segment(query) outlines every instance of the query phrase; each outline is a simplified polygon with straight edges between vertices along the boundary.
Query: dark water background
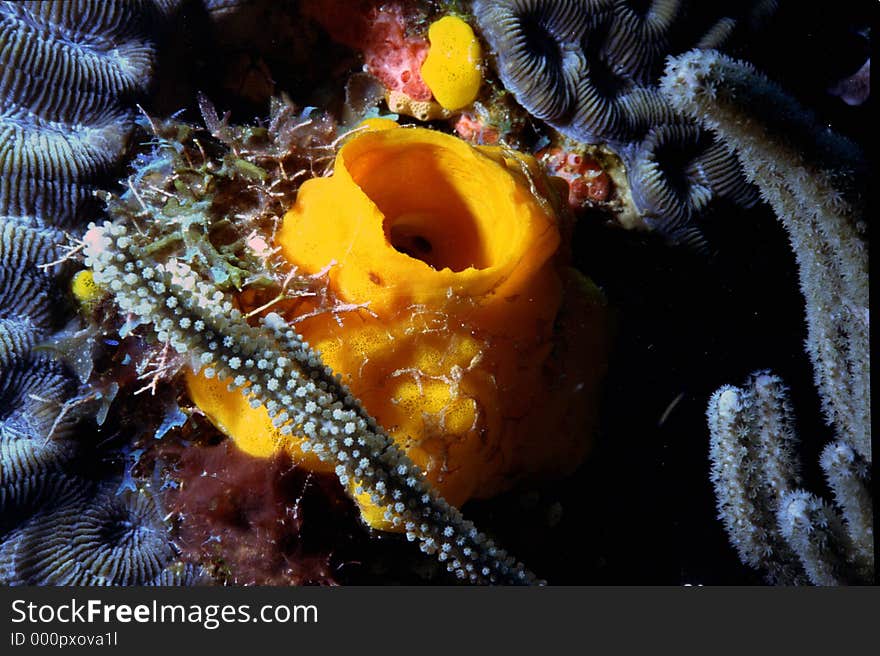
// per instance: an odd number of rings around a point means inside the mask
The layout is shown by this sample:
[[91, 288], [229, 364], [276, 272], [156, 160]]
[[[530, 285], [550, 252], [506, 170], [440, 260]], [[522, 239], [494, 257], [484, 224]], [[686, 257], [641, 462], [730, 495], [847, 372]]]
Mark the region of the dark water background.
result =
[[[708, 431], [704, 414], [708, 396], [724, 383], [739, 385], [754, 370], [771, 369], [789, 385], [800, 438], [805, 488], [831, 500], [818, 465], [820, 449], [834, 436], [821, 417], [811, 366], [803, 350], [806, 329], [796, 265], [785, 233], [768, 207], [761, 205], [751, 210], [723, 209], [703, 223], [710, 250], [708, 257], [671, 248], [658, 240], [622, 233], [582, 220], [576, 233], [574, 251], [578, 265], [604, 289], [618, 313], [618, 334], [606, 385], [601, 431], [594, 452], [575, 478], [556, 488], [543, 491], [531, 518], [522, 511], [524, 498], [510, 499], [508, 505], [483, 504], [478, 510], [466, 508], [475, 519], [506, 513], [512, 538], [502, 541], [542, 576], [553, 582], [595, 584], [759, 584], [763, 577], [740, 563], [716, 515], [714, 495], [708, 476]], [[868, 41], [854, 32], [858, 25], [870, 24], [871, 3], [795, 3], [782, 3], [776, 40], [756, 44], [741, 54], [799, 98], [827, 124], [862, 145], [871, 157], [874, 100], [853, 108], [825, 92], [832, 81], [858, 69], [867, 54]], [[549, 499], [558, 499], [562, 506], [562, 521], [554, 529], [537, 530]]]

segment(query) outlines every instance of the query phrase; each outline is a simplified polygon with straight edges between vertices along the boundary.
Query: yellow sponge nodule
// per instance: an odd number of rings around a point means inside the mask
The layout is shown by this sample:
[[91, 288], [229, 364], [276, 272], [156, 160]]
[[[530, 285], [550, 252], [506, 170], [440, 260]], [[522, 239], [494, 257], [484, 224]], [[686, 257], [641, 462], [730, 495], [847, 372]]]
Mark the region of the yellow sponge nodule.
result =
[[429, 28], [430, 49], [421, 70], [423, 80], [431, 90], [438, 103], [447, 110], [457, 110], [470, 104], [477, 98], [482, 80], [480, 68], [481, 50], [479, 43], [472, 29], [465, 21], [453, 16], [447, 16], [435, 22]]

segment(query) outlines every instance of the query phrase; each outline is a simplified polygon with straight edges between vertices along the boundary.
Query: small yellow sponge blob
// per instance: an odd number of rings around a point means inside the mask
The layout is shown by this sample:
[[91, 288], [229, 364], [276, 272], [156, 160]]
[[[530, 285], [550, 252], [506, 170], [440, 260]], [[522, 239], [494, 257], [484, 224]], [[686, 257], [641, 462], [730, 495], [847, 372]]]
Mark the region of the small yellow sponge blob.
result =
[[431, 90], [438, 103], [447, 110], [456, 110], [471, 104], [477, 97], [481, 83], [481, 73], [480, 69], [481, 51], [479, 43], [472, 29], [465, 21], [453, 16], [447, 16], [435, 22], [429, 28], [430, 49], [421, 70], [423, 80]]
[[95, 282], [92, 272], [88, 270], [81, 270], [73, 278], [71, 282], [71, 290], [74, 296], [80, 304], [87, 305], [97, 300], [103, 296], [104, 292]]

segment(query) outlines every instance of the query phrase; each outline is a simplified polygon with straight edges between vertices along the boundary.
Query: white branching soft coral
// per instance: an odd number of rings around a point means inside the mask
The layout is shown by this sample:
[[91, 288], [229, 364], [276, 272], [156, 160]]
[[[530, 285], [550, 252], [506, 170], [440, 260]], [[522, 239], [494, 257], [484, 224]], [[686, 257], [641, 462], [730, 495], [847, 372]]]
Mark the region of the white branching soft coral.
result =
[[764, 371], [753, 375], [742, 388], [725, 386], [714, 393], [709, 404], [711, 479], [715, 486], [719, 515], [741, 560], [752, 567], [765, 569], [770, 583], [831, 585], [869, 580], [873, 571], [873, 534], [871, 520], [872, 508], [864, 464], [847, 445], [835, 442], [826, 448], [822, 463], [842, 513], [821, 499], [799, 488], [801, 466], [796, 456], [797, 439], [794, 430], [787, 390], [779, 378]]
[[254, 406], [263, 405], [283, 433], [295, 432], [305, 437], [303, 449], [314, 451], [322, 460], [335, 460], [337, 474], [343, 483], [356, 482], [358, 492], [368, 493], [374, 503], [386, 507], [386, 520], [404, 528], [410, 541], [419, 541], [423, 552], [436, 555], [458, 578], [477, 583], [535, 583], [535, 577], [490, 541], [428, 486], [420, 470], [394, 443], [313, 350], [279, 315], [270, 312], [257, 327], [249, 325], [230, 297], [202, 275], [201, 268], [170, 254], [160, 259], [152, 256], [153, 239], [128, 230], [126, 226], [107, 222], [101, 226], [92, 225], [85, 238], [86, 263], [93, 270], [95, 282], [111, 291], [122, 313], [133, 317], [160, 342], [189, 357], [193, 369], [208, 377], [229, 380], [229, 389], [238, 389]]
[[827, 419], [864, 459], [871, 461], [869, 373], [870, 369], [869, 328], [868, 255], [863, 218], [863, 165], [856, 147], [816, 122], [810, 113], [776, 85], [747, 65], [711, 51], [693, 51], [669, 61], [662, 88], [675, 107], [718, 134], [737, 153], [748, 179], [756, 184], [787, 230], [799, 266], [801, 288], [805, 298], [808, 333], [807, 345]]
[[774, 377], [757, 373], [743, 389], [723, 387], [711, 398], [708, 411], [711, 439], [712, 480], [715, 484], [720, 516], [744, 563], [765, 568], [771, 581], [796, 584], [804, 574], [814, 584], [825, 585], [872, 580], [874, 567], [872, 508], [868, 470], [871, 464], [868, 257], [864, 218], [864, 165], [857, 147], [825, 128], [779, 87], [747, 65], [710, 50], [690, 52], [669, 61], [661, 89], [677, 109], [716, 133], [737, 155], [749, 180], [755, 183], [787, 231], [798, 263], [808, 329], [807, 347], [827, 422], [835, 429], [838, 440], [826, 447], [820, 462], [843, 515], [817, 497], [797, 488], [792, 423], [784, 386]]

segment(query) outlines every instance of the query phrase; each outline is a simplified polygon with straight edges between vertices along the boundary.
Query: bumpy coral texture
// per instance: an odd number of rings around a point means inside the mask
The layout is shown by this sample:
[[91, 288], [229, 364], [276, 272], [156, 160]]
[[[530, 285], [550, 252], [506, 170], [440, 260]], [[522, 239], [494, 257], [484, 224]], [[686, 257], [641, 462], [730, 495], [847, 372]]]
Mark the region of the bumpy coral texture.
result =
[[[587, 453], [597, 385], [603, 371], [604, 313], [600, 293], [565, 266], [560, 224], [544, 196], [552, 193], [533, 159], [496, 148], [474, 148], [454, 137], [423, 129], [404, 129], [376, 121], [373, 127], [387, 127], [354, 137], [339, 151], [333, 176], [305, 183], [276, 238], [284, 256], [303, 273], [326, 273], [330, 289], [346, 304], [362, 307], [356, 314], [314, 313], [315, 305], [304, 302], [286, 308], [287, 316], [417, 464], [450, 503], [494, 495], [526, 477], [562, 475], [573, 470]], [[321, 469], [323, 464], [274, 429], [264, 409], [254, 410], [215, 381], [191, 375], [188, 386], [195, 402], [246, 451], [263, 456], [285, 446], [306, 467]], [[362, 516], [371, 526], [388, 529], [381, 512], [361, 496]]]

